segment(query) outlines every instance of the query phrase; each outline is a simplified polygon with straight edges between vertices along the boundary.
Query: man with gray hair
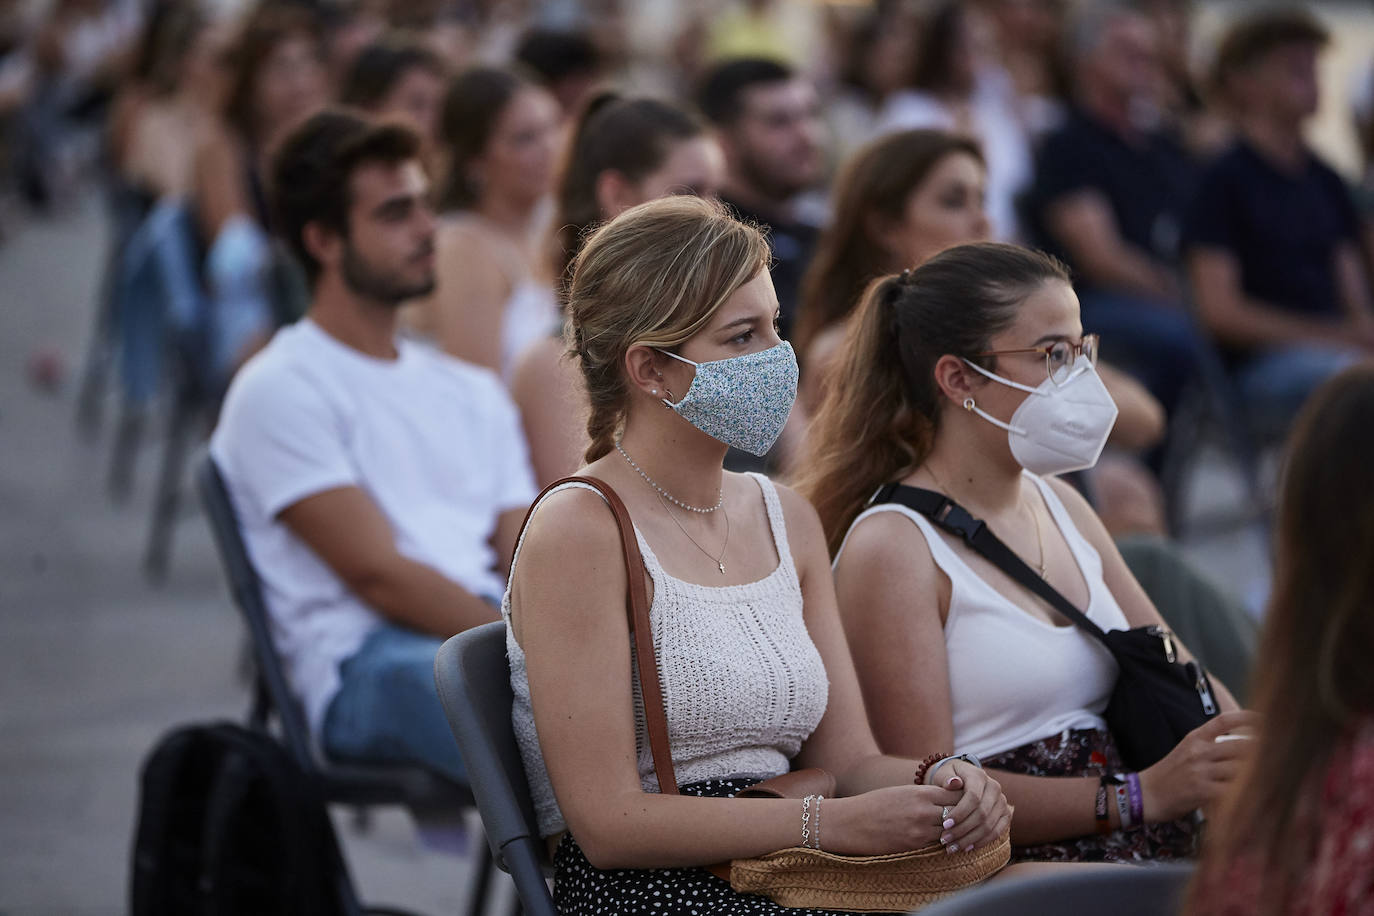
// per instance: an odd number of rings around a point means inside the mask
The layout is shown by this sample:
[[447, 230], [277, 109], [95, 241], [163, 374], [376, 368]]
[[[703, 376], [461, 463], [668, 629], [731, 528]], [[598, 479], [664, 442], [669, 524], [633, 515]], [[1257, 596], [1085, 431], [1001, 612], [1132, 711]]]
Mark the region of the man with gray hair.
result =
[[1038, 155], [1028, 214], [1036, 241], [1068, 262], [1076, 275], [1085, 329], [1102, 335], [1105, 353], [1139, 377], [1171, 413], [1197, 366], [1200, 341], [1183, 304], [1177, 268], [1181, 220], [1195, 185], [1196, 170], [1178, 142], [1162, 127], [1158, 94], [1160, 67], [1157, 33], [1151, 20], [1132, 3], [1108, 2], [1088, 5], [1077, 16], [1069, 33], [1075, 95], [1066, 123], [1046, 139]]

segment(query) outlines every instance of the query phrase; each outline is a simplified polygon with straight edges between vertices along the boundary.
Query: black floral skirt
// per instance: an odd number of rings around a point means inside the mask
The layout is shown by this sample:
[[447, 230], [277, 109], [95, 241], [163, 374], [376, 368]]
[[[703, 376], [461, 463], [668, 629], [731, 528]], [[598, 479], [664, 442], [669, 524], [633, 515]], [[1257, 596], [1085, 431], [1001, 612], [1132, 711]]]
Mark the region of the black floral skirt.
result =
[[[1074, 839], [1030, 846], [1013, 846], [1011, 861], [1098, 862], [1134, 862], [1167, 861], [1192, 858], [1197, 852], [1198, 830], [1190, 818], [1177, 821], [1153, 824], [1103, 835], [1095, 834]], [[1105, 772], [1122, 772], [1126, 771], [1110, 733], [1104, 730], [1068, 730], [1063, 733], [981, 759], [984, 767], [1026, 775], [1052, 777], [1099, 776]]]
[[[728, 883], [702, 868], [626, 869], [598, 869], [591, 865], [571, 834], [566, 833], [554, 853], [554, 899], [559, 913], [565, 916], [593, 916], [597, 914], [620, 916], [765, 916], [769, 914], [799, 916], [825, 916], [832, 911], [784, 908], [764, 896], [736, 893]], [[680, 786], [680, 794], [701, 797], [730, 797], [758, 781], [751, 779], [719, 779]]]

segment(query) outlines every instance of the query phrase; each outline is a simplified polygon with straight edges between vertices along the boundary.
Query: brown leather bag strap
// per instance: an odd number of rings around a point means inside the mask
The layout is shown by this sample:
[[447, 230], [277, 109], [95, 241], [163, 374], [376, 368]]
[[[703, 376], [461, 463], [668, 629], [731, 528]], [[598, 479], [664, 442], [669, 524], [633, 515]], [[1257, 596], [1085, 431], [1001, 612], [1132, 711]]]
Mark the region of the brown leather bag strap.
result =
[[646, 572], [630, 516], [622, 500], [610, 485], [595, 477], [572, 476], [561, 479], [549, 485], [532, 504], [521, 527], [521, 539], [534, 510], [549, 492], [561, 486], [572, 483], [585, 485], [594, 489], [604, 497], [616, 520], [627, 570], [628, 584], [626, 605], [629, 628], [635, 652], [650, 748], [661, 794], [679, 794], [672, 761], [665, 710], [655, 653], [649, 614], [649, 603], [645, 580]]

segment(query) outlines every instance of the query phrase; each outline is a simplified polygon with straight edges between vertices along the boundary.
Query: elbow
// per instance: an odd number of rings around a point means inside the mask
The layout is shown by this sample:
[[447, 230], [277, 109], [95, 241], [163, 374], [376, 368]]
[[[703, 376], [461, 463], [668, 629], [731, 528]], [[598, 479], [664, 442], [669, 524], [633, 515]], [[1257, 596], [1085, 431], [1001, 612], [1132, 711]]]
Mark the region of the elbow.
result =
[[590, 825], [583, 825], [582, 829], [574, 830], [578, 845], [588, 862], [595, 868], [602, 870], [640, 868], [646, 867], [641, 854], [637, 856], [632, 845], [627, 842], [623, 833]]

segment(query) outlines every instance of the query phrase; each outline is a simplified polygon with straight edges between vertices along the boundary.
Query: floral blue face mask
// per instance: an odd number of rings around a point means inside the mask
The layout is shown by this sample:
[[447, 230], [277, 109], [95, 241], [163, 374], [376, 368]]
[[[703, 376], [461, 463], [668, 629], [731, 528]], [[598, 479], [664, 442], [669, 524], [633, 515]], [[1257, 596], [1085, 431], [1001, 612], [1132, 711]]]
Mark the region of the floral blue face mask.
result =
[[797, 393], [799, 370], [792, 347], [785, 341], [769, 349], [730, 358], [697, 363], [661, 349], [663, 354], [696, 367], [696, 372], [688, 391], [676, 404], [664, 398], [662, 402], [698, 429], [721, 442], [761, 457], [769, 451], [783, 430]]

